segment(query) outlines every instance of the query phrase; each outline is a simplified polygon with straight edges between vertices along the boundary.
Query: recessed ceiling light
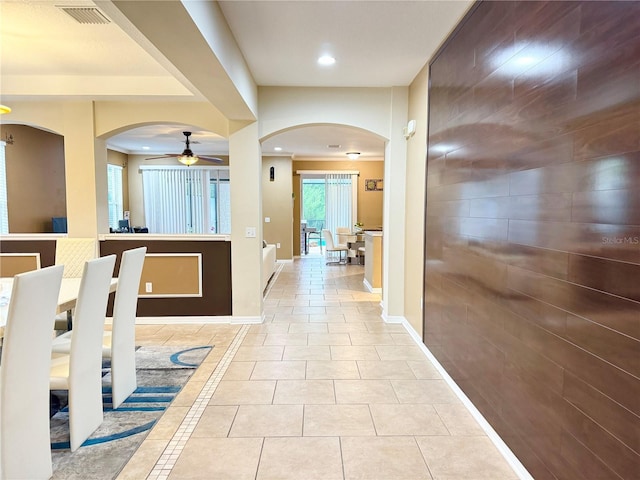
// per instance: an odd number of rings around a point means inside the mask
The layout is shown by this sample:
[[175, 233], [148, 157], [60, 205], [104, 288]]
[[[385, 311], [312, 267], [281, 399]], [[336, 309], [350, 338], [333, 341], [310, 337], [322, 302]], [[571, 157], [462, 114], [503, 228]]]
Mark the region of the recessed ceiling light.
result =
[[274, 151], [282, 151], [282, 147], [274, 147]]
[[318, 58], [318, 64], [326, 66], [335, 64], [336, 60], [335, 58], [329, 55], [324, 55]]
[[148, 150], [151, 148], [148, 146], [142, 146], [142, 149], [144, 150]]

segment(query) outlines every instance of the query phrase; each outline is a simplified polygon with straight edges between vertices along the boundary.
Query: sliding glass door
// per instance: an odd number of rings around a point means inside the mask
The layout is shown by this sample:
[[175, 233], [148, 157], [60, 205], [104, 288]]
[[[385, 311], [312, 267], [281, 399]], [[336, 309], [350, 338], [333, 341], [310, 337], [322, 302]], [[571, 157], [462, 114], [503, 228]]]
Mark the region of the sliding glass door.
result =
[[338, 172], [306, 172], [301, 174], [301, 221], [318, 232], [324, 229], [328, 229], [335, 235], [338, 227], [352, 228], [357, 218], [357, 196], [358, 174], [353, 172], [344, 173]]
[[142, 168], [145, 220], [150, 233], [160, 233], [175, 234], [196, 233], [227, 234], [231, 232], [230, 191], [229, 173], [228, 168], [204, 167], [186, 167], [147, 166]]

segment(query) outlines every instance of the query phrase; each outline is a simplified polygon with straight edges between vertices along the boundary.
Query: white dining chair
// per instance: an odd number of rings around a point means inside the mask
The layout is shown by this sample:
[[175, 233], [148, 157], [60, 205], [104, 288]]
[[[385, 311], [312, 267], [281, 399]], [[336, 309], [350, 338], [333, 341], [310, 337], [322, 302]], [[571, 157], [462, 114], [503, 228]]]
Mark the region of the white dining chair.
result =
[[102, 342], [106, 310], [111, 280], [115, 263], [115, 254], [87, 261], [85, 264], [76, 304], [73, 331], [69, 354], [52, 353], [50, 377], [50, 390], [68, 390], [70, 442], [71, 451], [75, 451], [97, 428], [103, 422], [102, 391]]
[[48, 379], [50, 370], [53, 321], [55, 315], [63, 272], [63, 266], [53, 266], [14, 276], [11, 296], [8, 307], [0, 368], [0, 479], [49, 479], [52, 474], [52, 466], [50, 441], [49, 406], [50, 400]]
[[[64, 237], [56, 239], [55, 257], [54, 261], [55, 265], [63, 265], [64, 269], [63, 278], [81, 278], [83, 271], [85, 262], [98, 257], [98, 244], [96, 238], [72, 238]], [[55, 330], [70, 330], [72, 326], [72, 320], [73, 312], [69, 311], [56, 316], [55, 325]]]
[[336, 229], [337, 243], [346, 245], [348, 241], [350, 241], [352, 237], [354, 237], [351, 233], [351, 229], [347, 227], [337, 227]]
[[111, 357], [112, 406], [114, 409], [118, 408], [126, 398], [130, 396], [137, 388], [135, 353], [135, 325], [139, 285], [147, 248], [143, 247], [123, 252], [119, 273], [113, 312], [112, 332], [105, 332], [103, 343], [103, 357]]
[[70, 238], [64, 237], [56, 239], [55, 260], [55, 265], [64, 265], [64, 271], [63, 278], [78, 278], [82, 276], [84, 269], [85, 262], [98, 257], [98, 244], [96, 238]]
[[[139, 285], [147, 247], [141, 247], [123, 252], [121, 259], [114, 304], [112, 330], [103, 332], [102, 357], [111, 359], [111, 371], [112, 407], [116, 410], [128, 396], [137, 388], [135, 353], [135, 323]], [[55, 338], [53, 342], [53, 352], [66, 353], [70, 352], [73, 329]]]
[[[326, 249], [327, 256], [333, 252], [339, 252], [339, 261], [327, 261], [325, 265], [329, 265], [346, 264], [346, 254], [348, 251], [347, 245], [339, 244], [334, 244], [333, 237], [331, 231], [327, 229], [323, 229], [322, 234], [326, 245]], [[343, 251], [345, 254], [344, 260], [342, 255]]]

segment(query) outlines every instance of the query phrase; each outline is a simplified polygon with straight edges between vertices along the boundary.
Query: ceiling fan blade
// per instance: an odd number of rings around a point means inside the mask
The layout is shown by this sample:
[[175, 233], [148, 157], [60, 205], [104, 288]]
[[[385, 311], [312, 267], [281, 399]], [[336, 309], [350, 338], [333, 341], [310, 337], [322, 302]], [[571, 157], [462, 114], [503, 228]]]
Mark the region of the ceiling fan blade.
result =
[[161, 156], [151, 157], [146, 158], [145, 160], [161, 159], [166, 158], [177, 157], [181, 154], [165, 154]]
[[206, 156], [198, 155], [198, 158], [205, 161], [216, 163], [222, 163], [225, 161], [217, 157]]

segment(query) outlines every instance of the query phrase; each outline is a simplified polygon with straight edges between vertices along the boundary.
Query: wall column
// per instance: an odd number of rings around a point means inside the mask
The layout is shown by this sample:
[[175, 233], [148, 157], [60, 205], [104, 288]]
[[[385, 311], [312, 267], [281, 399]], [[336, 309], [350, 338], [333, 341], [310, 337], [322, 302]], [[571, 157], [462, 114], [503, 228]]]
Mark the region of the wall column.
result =
[[399, 320], [404, 314], [404, 274], [405, 252], [404, 238], [405, 224], [405, 191], [407, 146], [403, 134], [403, 127], [407, 125], [408, 105], [408, 87], [392, 87], [391, 92], [391, 103], [389, 140], [385, 148], [383, 223], [384, 227], [383, 236], [383, 285], [382, 289], [383, 309], [383, 318], [388, 321]]
[[64, 103], [62, 107], [64, 141], [66, 196], [68, 231], [70, 237], [96, 237], [100, 233], [108, 233], [108, 228], [106, 171], [107, 159], [105, 141], [95, 139], [94, 122], [94, 106], [92, 102]]
[[[258, 123], [253, 123], [229, 135], [229, 158], [231, 194], [231, 248], [232, 270], [232, 312], [234, 317], [251, 317], [256, 320], [262, 318], [263, 299], [262, 294], [262, 223], [261, 152], [258, 133]], [[246, 231], [248, 227], [255, 228], [256, 238], [247, 238]]]

